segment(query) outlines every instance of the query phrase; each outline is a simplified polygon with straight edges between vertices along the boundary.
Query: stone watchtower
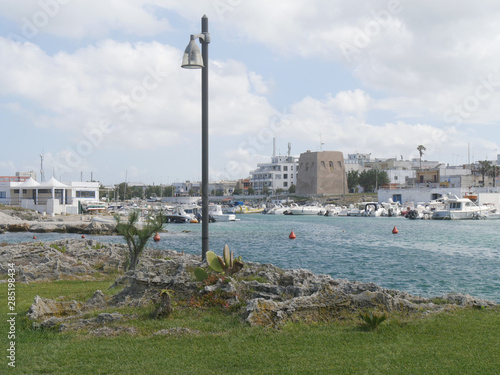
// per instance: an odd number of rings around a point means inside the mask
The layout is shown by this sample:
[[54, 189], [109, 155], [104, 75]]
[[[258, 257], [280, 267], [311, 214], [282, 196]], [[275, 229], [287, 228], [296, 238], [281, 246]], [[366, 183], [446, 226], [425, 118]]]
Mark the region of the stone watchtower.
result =
[[330, 151], [312, 152], [308, 151], [300, 155], [296, 186], [297, 194], [309, 195], [334, 194], [343, 194], [348, 192], [347, 183], [347, 178], [345, 171], [343, 153], [338, 151]]

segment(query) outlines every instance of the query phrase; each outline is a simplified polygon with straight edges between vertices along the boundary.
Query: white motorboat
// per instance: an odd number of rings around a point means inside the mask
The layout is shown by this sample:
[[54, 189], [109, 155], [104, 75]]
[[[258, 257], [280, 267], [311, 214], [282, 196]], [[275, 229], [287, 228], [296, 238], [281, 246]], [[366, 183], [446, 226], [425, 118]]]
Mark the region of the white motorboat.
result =
[[232, 221], [236, 221], [236, 215], [231, 213], [223, 213], [221, 205], [209, 205], [209, 211], [208, 209], [209, 214], [216, 222], [218, 221], [223, 222]]
[[341, 207], [339, 212], [338, 212], [337, 216], [349, 216], [351, 210], [354, 209], [354, 205], [352, 204], [350, 204], [349, 207], [343, 206]]
[[266, 214], [283, 214], [290, 208], [281, 204], [276, 204], [276, 205], [266, 212]]
[[395, 202], [391, 199], [390, 198], [388, 202], [382, 202], [381, 205], [383, 208], [382, 216], [389, 216], [387, 217], [400, 216], [401, 214], [401, 205], [399, 202]]
[[368, 202], [370, 203], [366, 203], [365, 208], [363, 214], [363, 216], [370, 217], [378, 217], [382, 216], [385, 210], [382, 206], [375, 202]]
[[460, 198], [453, 194], [449, 194], [444, 197], [444, 208], [433, 211], [432, 219], [436, 219], [441, 220], [445, 219], [452, 220], [473, 219], [486, 218], [488, 214], [488, 208], [484, 206], [478, 206], [468, 198]]
[[375, 202], [361, 202], [354, 206], [349, 208], [348, 215], [349, 216], [353, 216], [358, 217], [363, 216], [367, 216], [365, 212], [366, 212], [366, 208], [368, 204], [378, 204]]
[[321, 215], [328, 216], [338, 216], [341, 211], [342, 211], [342, 207], [337, 206], [334, 204], [328, 204], [324, 206], [324, 213], [322, 212], [318, 213]]
[[291, 208], [290, 209], [290, 214], [297, 215], [317, 215], [322, 212], [324, 213], [325, 211], [323, 207], [318, 203], [317, 202], [313, 202], [311, 203], [303, 206], [299, 206]]
[[166, 222], [183, 223], [190, 222], [196, 219], [196, 215], [197, 215], [199, 210], [199, 206], [177, 206], [170, 212], [164, 215]]
[[108, 207], [106, 203], [100, 202], [82, 202], [82, 210], [85, 212], [90, 213], [101, 212], [106, 211]]

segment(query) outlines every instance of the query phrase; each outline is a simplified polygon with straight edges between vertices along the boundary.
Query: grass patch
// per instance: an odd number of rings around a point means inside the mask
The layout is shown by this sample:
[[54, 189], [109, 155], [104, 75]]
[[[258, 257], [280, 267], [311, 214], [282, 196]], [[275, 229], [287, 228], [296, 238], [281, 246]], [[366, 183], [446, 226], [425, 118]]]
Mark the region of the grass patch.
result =
[[[125, 314], [136, 314], [137, 318], [125, 323], [138, 329], [139, 335], [101, 338], [84, 334], [31, 330], [31, 324], [24, 315], [37, 295], [47, 298], [86, 301], [98, 288], [108, 295], [117, 293], [116, 289], [110, 290], [111, 280], [99, 281], [64, 281], [24, 284], [16, 283], [16, 309], [18, 313], [16, 331], [16, 373], [23, 374], [164, 374], [348, 374], [497, 374], [500, 361], [500, 344], [498, 340], [498, 328], [500, 324], [500, 308], [482, 310], [470, 309], [431, 315], [420, 319], [389, 317], [375, 332], [361, 328], [359, 319], [316, 324], [288, 323], [280, 330], [253, 328], [242, 322], [239, 314], [220, 308], [189, 308], [180, 304], [169, 317], [164, 319], [149, 319], [148, 308], [110, 309]], [[153, 336], [154, 331], [176, 327], [190, 328], [200, 333], [169, 336]], [[7, 311], [7, 285], [0, 284], [0, 312], [5, 318]], [[0, 319], [0, 332], [8, 332], [7, 319]], [[1, 366], [7, 366], [5, 357]]]
[[60, 247], [60, 246], [54, 243], [50, 245], [50, 247], [62, 253], [66, 253], [67, 251], [67, 250], [66, 246], [64, 246]]

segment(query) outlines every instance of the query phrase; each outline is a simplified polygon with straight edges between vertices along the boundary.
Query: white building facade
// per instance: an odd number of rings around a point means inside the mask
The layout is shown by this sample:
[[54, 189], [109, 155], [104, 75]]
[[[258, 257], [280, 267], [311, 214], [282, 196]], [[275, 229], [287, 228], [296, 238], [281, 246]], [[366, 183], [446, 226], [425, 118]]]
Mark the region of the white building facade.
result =
[[273, 156], [271, 159], [271, 163], [262, 163], [257, 165], [257, 169], [250, 172], [250, 179], [251, 185], [256, 194], [263, 194], [266, 189], [273, 195], [279, 188], [286, 192], [292, 185], [296, 185], [298, 164], [298, 158], [293, 156]]
[[0, 181], [0, 204], [10, 205], [35, 210], [41, 213], [51, 214], [79, 214], [81, 210], [81, 204], [85, 202], [93, 202], [99, 200], [99, 182], [74, 182], [62, 183], [53, 178], [46, 182], [40, 183], [31, 178], [15, 181]]

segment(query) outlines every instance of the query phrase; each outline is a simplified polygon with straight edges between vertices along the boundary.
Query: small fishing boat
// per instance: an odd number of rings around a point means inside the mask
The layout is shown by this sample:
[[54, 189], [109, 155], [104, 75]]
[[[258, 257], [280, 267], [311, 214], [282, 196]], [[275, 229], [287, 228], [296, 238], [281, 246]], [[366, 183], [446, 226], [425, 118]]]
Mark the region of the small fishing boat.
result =
[[460, 198], [452, 194], [447, 194], [443, 199], [445, 206], [444, 208], [433, 211], [432, 219], [443, 220], [454, 220], [473, 219], [486, 218], [488, 214], [488, 208], [484, 206], [478, 206], [468, 198]]
[[236, 215], [231, 213], [223, 213], [221, 205], [209, 205], [209, 216], [214, 217], [212, 218], [216, 221], [224, 222], [231, 221], [236, 221]]

